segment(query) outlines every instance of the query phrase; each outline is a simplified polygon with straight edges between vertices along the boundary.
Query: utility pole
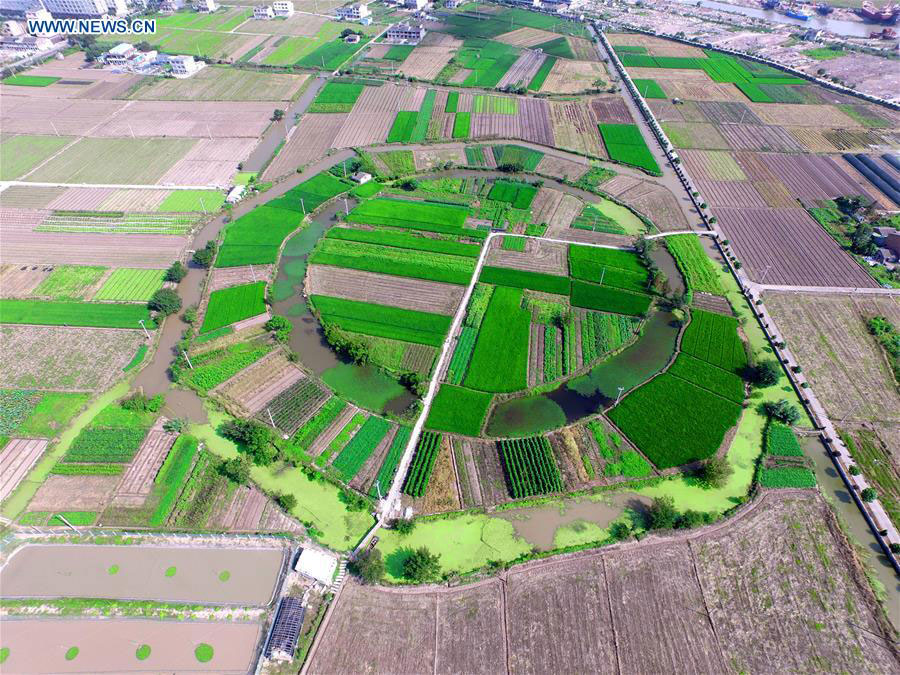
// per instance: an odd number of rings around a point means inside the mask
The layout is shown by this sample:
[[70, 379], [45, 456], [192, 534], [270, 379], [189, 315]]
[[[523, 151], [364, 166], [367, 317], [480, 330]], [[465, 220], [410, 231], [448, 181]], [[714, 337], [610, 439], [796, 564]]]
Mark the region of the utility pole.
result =
[[140, 319], [139, 322], [145, 334], [147, 339], [150, 341], [151, 337], [144, 324], [144, 323], [143, 319]]
[[344, 198], [343, 201], [344, 201], [345, 209], [345, 215], [349, 215], [349, 211], [348, 202], [346, 198]]
[[301, 196], [300, 200], [301, 202], [301, 206], [304, 216], [306, 215], [305, 204], [304, 200]]
[[771, 264], [767, 264], [765, 269], [763, 273], [760, 278], [759, 284], [762, 285], [765, 278], [768, 272], [771, 268]]
[[185, 350], [182, 349], [182, 353], [184, 356], [191, 370], [193, 370], [193, 367], [188, 355]]
[[277, 430], [277, 426], [275, 425], [273, 417], [270, 411], [270, 409], [267, 405], [266, 410], [266, 411], [269, 417], [271, 425]]
[[201, 208], [206, 216], [207, 212], [208, 213], [206, 209], [205, 210], [205, 206], [202, 196], [200, 199]]
[[601, 276], [599, 283], [601, 285], [602, 285], [605, 274], [606, 269], [605, 265], [602, 269]]
[[625, 387], [620, 386], [617, 388], [618, 392], [614, 407], [618, 405]]
[[255, 281], [256, 283], [257, 279], [255, 275], [255, 272], [251, 263], [249, 266], [254, 283]]
[[53, 121], [49, 121], [50, 124], [56, 136], [59, 137], [60, 135]]

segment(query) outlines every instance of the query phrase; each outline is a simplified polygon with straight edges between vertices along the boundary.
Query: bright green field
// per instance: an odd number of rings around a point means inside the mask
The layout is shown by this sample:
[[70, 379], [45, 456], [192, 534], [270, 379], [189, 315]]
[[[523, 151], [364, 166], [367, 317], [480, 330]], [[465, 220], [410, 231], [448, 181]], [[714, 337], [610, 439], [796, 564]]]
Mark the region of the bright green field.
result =
[[44, 87], [48, 86], [58, 81], [59, 77], [28, 75], [13, 75], [2, 80], [2, 84], [17, 86]]
[[67, 301], [40, 301], [9, 299], [1, 299], [0, 304], [0, 323], [66, 326], [85, 326], [140, 329], [139, 320], [143, 319], [147, 329], [156, 327], [150, 319], [150, 313], [146, 306], [134, 304], [113, 304]]
[[52, 272], [34, 289], [33, 295], [55, 299], [79, 299], [83, 297], [87, 289], [98, 281], [106, 270], [106, 267], [92, 266], [61, 265], [54, 268]]
[[530, 321], [530, 313], [521, 307], [523, 290], [498, 285], [493, 292], [476, 339], [476, 343], [464, 382], [467, 387], [485, 392], [511, 392], [525, 389], [527, 385], [528, 352]]
[[162, 212], [215, 212], [221, 208], [225, 200], [225, 193], [214, 190], [173, 190], [160, 205], [156, 210]]
[[492, 398], [491, 394], [480, 392], [444, 383], [440, 388], [435, 398], [426, 423], [427, 428], [439, 431], [445, 431], [472, 436], [478, 436]]
[[71, 137], [44, 136], [30, 135], [18, 135], [3, 138], [0, 142], [0, 180], [13, 180], [19, 178], [73, 140]]
[[165, 274], [165, 270], [129, 269], [115, 269], [95, 295], [93, 300], [146, 302], [162, 286]]
[[200, 333], [208, 332], [263, 313], [267, 310], [264, 301], [265, 287], [265, 282], [250, 283], [212, 291]]

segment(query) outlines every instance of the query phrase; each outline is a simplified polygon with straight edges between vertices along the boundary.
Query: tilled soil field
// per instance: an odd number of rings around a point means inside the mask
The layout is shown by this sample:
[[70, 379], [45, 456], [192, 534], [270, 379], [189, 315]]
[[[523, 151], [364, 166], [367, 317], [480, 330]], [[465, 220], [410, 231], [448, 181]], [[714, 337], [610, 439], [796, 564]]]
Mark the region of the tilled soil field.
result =
[[729, 144], [719, 132], [715, 125], [707, 123], [690, 123], [670, 122], [665, 125], [665, 130], [673, 144], [680, 148], [695, 149], [705, 149], [712, 150], [729, 148]]
[[207, 291], [209, 292], [233, 286], [250, 283], [270, 279], [274, 271], [274, 265], [255, 265], [253, 266], [246, 266], [226, 268], [215, 268], [211, 273]]
[[308, 293], [312, 294], [325, 295], [415, 310], [446, 314], [454, 314], [462, 298], [464, 287], [457, 285], [418, 279], [414, 279], [321, 265], [311, 265], [308, 269], [307, 283]]
[[722, 206], [729, 207], [764, 208], [767, 204], [751, 183], [743, 181], [722, 181], [696, 180], [697, 187], [703, 197], [711, 206], [716, 207]]
[[580, 213], [583, 207], [582, 201], [573, 195], [564, 193], [555, 210], [548, 221], [549, 227], [547, 233], [548, 236], [558, 237], [563, 233], [568, 232], [572, 222]]
[[630, 112], [623, 99], [619, 96], [611, 96], [613, 97], [594, 98], [590, 100], [590, 104], [597, 121], [601, 123], [634, 124], [634, 121]]
[[763, 274], [765, 283], [779, 285], [858, 287], [876, 287], [877, 283], [802, 209], [719, 208], [716, 211], [721, 229], [732, 243], [738, 258], [742, 261], [752, 280], [759, 282]]
[[599, 79], [604, 81], [608, 77], [602, 63], [586, 60], [574, 61], [566, 59], [558, 59], [553, 66], [548, 76], [541, 87], [541, 92], [556, 93], [578, 93], [595, 87], [594, 83]]
[[50, 273], [53, 269], [52, 265], [4, 264], [0, 266], [0, 297], [27, 297]]
[[563, 178], [575, 181], [589, 171], [590, 166], [587, 160], [580, 161], [567, 159], [554, 156], [550, 154], [545, 154], [535, 170], [540, 173], [558, 178]]
[[441, 167], [449, 161], [457, 165], [466, 165], [466, 159], [464, 149], [461, 145], [460, 147], [452, 147], [438, 148], [426, 150], [417, 150], [413, 151], [415, 166], [418, 171], [428, 171], [436, 168]]
[[263, 178], [269, 180], [290, 173], [314, 160], [324, 156], [330, 148], [348, 117], [347, 113], [333, 113], [331, 114], [311, 114], [303, 116], [285, 145], [264, 172]]
[[550, 104], [550, 117], [552, 125], [553, 137], [550, 145], [600, 158], [606, 158], [597, 126], [587, 105], [583, 103], [557, 103]]
[[496, 88], [502, 88], [512, 85], [527, 86], [539, 69], [545, 59], [545, 55], [542, 52], [533, 50], [525, 50], [507, 71], [498, 83]]
[[712, 102], [702, 101], [697, 103], [697, 106], [704, 116], [713, 124], [741, 124], [760, 125], [764, 123], [754, 113], [747, 104], [743, 103], [729, 102]]
[[771, 152], [801, 152], [803, 149], [793, 136], [781, 127], [749, 124], [730, 124], [718, 126], [718, 130], [727, 141], [731, 148], [735, 150], [747, 150]]
[[873, 198], [874, 188], [866, 189], [867, 183], [857, 174], [846, 171], [830, 157], [803, 155], [766, 154], [758, 157], [760, 161], [780, 180], [787, 186], [791, 193], [804, 200], [810, 201], [859, 194]]
[[177, 438], [177, 434], [167, 432], [163, 430], [163, 418], [160, 418], [147, 434], [130, 464], [126, 467], [113, 499], [113, 506], [140, 507], [152, 491], [154, 480], [167, 454]]
[[78, 327], [15, 325], [2, 325], [0, 329], [0, 340], [3, 346], [3, 357], [0, 361], [0, 387], [66, 391], [103, 391], [123, 375], [122, 369], [129, 363], [146, 339], [139, 327], [133, 330]]
[[551, 32], [535, 28], [527, 27], [522, 27], [497, 36], [493, 40], [518, 47], [530, 47], [556, 39], [558, 35]]
[[882, 296], [819, 295], [773, 292], [766, 292], [763, 298], [777, 325], [829, 415], [837, 419], [850, 415], [851, 420], [878, 420], [900, 423], [900, 400], [891, 370], [886, 362], [882, 349], [868, 331], [864, 322], [875, 315], [885, 316], [896, 325], [900, 325], [900, 301], [896, 297]]
[[440, 72], [453, 56], [456, 50], [462, 45], [462, 41], [456, 39], [449, 35], [435, 32], [429, 32], [422, 41], [404, 61], [398, 70], [402, 74], [422, 80], [434, 80]]
[[765, 124], [780, 126], [804, 126], [845, 129], [861, 128], [862, 125], [838, 108], [830, 105], [818, 105], [813, 109], [810, 105], [781, 103], [751, 103], [747, 104], [760, 120]]
[[[692, 101], [722, 101], [745, 102], [746, 98], [743, 94], [733, 83], [717, 83], [709, 81], [698, 81], [693, 78], [669, 79], [664, 85], [666, 93], [673, 98], [686, 99]], [[680, 70], [673, 70], [674, 73], [684, 73]]]
[[568, 272], [568, 264], [567, 249], [565, 245], [531, 239], [526, 240], [525, 250], [521, 252], [501, 248], [501, 239], [495, 238], [485, 264], [489, 265], [537, 272], [560, 276], [566, 276]]
[[365, 146], [384, 142], [386, 139], [396, 116], [396, 112], [377, 112], [373, 113], [358, 111], [354, 111], [349, 115], [332, 142], [332, 147], [337, 148]]
[[[103, 204], [119, 190], [112, 188], [67, 188], [63, 193], [47, 205], [47, 208], [55, 210], [81, 210], [85, 211], [100, 210]], [[165, 196], [165, 191], [158, 191]]]
[[[826, 665], [840, 672], [893, 672], [900, 668], [897, 652], [891, 648], [891, 633], [828, 506], [815, 492], [769, 491], [729, 521], [681, 535], [648, 538], [598, 551], [589, 551], [521, 564], [495, 577], [461, 587], [379, 588], [350, 581], [344, 588], [311, 654], [310, 673], [396, 672], [535, 673], [625, 673], [822, 672]], [[395, 630], [399, 619], [406, 630]]]
[[[722, 151], [684, 150], [679, 155], [691, 177], [696, 180], [737, 181], [747, 180], [748, 176], [734, 158], [739, 155], [754, 158], [758, 156], [751, 153], [730, 153]], [[768, 179], [774, 179], [773, 175], [766, 173]], [[764, 165], [758, 165], [764, 170]]]
[[[110, 502], [119, 481], [120, 476], [83, 476], [51, 475], [40, 487], [28, 505], [29, 511], [47, 511], [55, 513], [61, 511], [85, 511], [102, 512]], [[4, 594], [14, 592], [8, 587], [3, 590]]]
[[633, 185], [616, 193], [610, 185], [611, 181], [603, 184], [603, 189], [631, 208], [648, 218], [661, 232], [687, 229], [691, 228], [688, 221], [678, 202], [678, 198], [667, 189], [649, 182], [639, 180]]
[[8, 222], [7, 218], [10, 211], [24, 211], [45, 209], [55, 199], [66, 192], [66, 187], [35, 187], [19, 185], [13, 185], [0, 192], [0, 216], [4, 225]]
[[304, 373], [289, 361], [283, 350], [275, 350], [214, 389], [214, 393], [223, 398], [237, 409], [242, 415], [251, 416], [261, 411], [267, 403], [304, 377]]
[[48, 441], [44, 439], [18, 438], [11, 438], [0, 452], [0, 502], [10, 495], [25, 477], [46, 449]]

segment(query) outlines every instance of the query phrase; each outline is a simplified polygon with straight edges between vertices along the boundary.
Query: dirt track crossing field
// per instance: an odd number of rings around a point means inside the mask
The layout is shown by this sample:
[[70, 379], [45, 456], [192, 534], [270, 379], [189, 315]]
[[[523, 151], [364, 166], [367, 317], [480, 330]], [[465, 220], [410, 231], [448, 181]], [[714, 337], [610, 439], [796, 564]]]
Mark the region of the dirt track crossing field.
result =
[[492, 247], [485, 263], [487, 265], [531, 271], [566, 277], [568, 270], [567, 246], [533, 239], [526, 240], [526, 246], [523, 252], [501, 249], [501, 238], [495, 238], [491, 244]]
[[353, 300], [449, 315], [455, 312], [463, 295], [464, 287], [452, 284], [394, 276], [321, 265], [311, 265], [308, 269], [307, 284], [309, 295], [328, 295]]
[[48, 441], [44, 439], [28, 439], [14, 438], [9, 440], [5, 447], [0, 452], [0, 502], [10, 495], [24, 478], [46, 448]]
[[[886, 637], [889, 629], [828, 506], [815, 492], [768, 492], [730, 521], [686, 534], [628, 543], [606, 550], [585, 552], [527, 563], [495, 577], [457, 588], [423, 587], [410, 589], [363, 586], [351, 581], [344, 587], [311, 655], [310, 673], [404, 672], [543, 673], [771, 672], [774, 663], [792, 672], [821, 672], [822, 662], [841, 672], [895, 672], [900, 664]], [[465, 628], [455, 630], [447, 609], [466, 616]], [[408, 629], [396, 630], [398, 620]]]

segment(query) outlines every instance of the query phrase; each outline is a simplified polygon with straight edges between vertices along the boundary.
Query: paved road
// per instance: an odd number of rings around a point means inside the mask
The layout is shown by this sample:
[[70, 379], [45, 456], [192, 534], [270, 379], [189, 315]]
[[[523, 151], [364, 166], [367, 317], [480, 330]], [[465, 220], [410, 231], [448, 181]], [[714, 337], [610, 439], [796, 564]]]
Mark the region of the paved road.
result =
[[21, 181], [16, 180], [14, 181], [0, 181], [0, 190], [13, 186], [44, 187], [90, 188], [134, 189], [147, 190], [215, 190], [222, 189], [222, 186], [216, 185], [183, 185], [161, 184], [146, 185], [142, 184], [116, 184], [82, 183], [44, 182]]
[[755, 291], [785, 291], [802, 293], [825, 294], [836, 294], [847, 295], [851, 294], [878, 295], [889, 295], [900, 296], [900, 289], [890, 288], [879, 288], [865, 287], [861, 288], [853, 287], [833, 287], [772, 285], [760, 284], [753, 282], [748, 282], [751, 289]]

